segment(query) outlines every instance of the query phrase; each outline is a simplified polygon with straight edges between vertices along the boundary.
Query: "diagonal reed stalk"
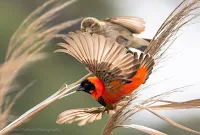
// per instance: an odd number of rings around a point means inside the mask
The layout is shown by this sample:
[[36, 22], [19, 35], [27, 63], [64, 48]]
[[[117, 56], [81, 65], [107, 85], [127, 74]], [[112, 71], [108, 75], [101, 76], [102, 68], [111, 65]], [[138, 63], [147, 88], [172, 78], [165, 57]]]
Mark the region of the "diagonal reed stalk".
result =
[[[140, 101], [134, 100], [138, 97], [137, 93], [134, 94], [131, 100], [129, 100], [129, 104], [126, 105], [113, 115], [108, 121], [102, 133], [102, 135], [111, 135], [113, 130], [120, 127], [127, 128], [133, 128], [135, 129], [151, 135], [165, 135], [165, 134], [159, 131], [143, 126], [135, 124], [133, 124], [127, 125], [126, 123], [131, 120], [131, 116], [132, 116], [137, 113], [142, 111], [145, 110], [153, 114], [159, 118], [174, 126], [185, 130], [191, 132], [198, 134], [200, 134], [200, 132], [196, 131], [177, 123], [169, 119], [158, 114], [155, 110], [164, 110], [168, 109], [168, 104], [170, 109], [188, 109], [188, 104], [189, 106], [189, 108], [198, 108], [199, 106], [200, 99], [187, 101], [183, 102], [178, 102], [178, 104], [182, 107], [177, 107], [177, 102], [167, 101], [161, 100], [165, 97], [167, 97], [173, 94], [177, 94], [177, 92], [183, 92], [187, 88], [189, 87], [180, 87], [182, 88], [177, 88], [166, 92], [159, 95], [154, 96], [145, 100], [138, 100]], [[162, 109], [163, 105], [154, 105], [156, 106], [152, 105], [159, 102], [169, 103], [163, 108]]]
[[151, 106], [150, 109], [157, 110], [168, 110], [181, 109], [185, 109], [196, 108], [200, 108], [200, 99], [193, 99], [195, 100], [191, 100], [182, 102], [176, 102], [164, 100], [159, 100], [156, 102], [165, 103], [161, 105], [159, 105]]
[[4, 135], [9, 133], [11, 132], [18, 127], [25, 123], [35, 115], [48, 106], [58, 100], [64, 97], [74, 93], [75, 92], [72, 92], [67, 95], [66, 94], [70, 91], [77, 87], [78, 85], [79, 87], [79, 83], [91, 75], [91, 73], [88, 73], [87, 75], [83, 77], [79, 80], [67, 86], [65, 85], [64, 84], [62, 88], [55, 93], [40, 103], [29, 110], [23, 114], [18, 118], [14, 121], [8, 125], [0, 131], [0, 135]]
[[[32, 111], [28, 111], [27, 116], [24, 114], [18, 119], [14, 122], [6, 127], [4, 126], [8, 123], [8, 118], [10, 114], [10, 111], [16, 100], [23, 94], [24, 90], [19, 91], [13, 99], [12, 101], [8, 101], [7, 96], [10, 93], [13, 86], [12, 82], [20, 71], [31, 62], [44, 58], [45, 55], [40, 51], [48, 45], [51, 40], [59, 35], [59, 32], [79, 22], [81, 18], [76, 19], [59, 23], [60, 24], [54, 24], [52, 23], [59, 14], [60, 11], [74, 3], [77, 0], [71, 0], [64, 2], [57, 0], [49, 0], [30, 14], [22, 23], [13, 35], [8, 45], [8, 49], [6, 55], [4, 63], [0, 65], [0, 129], [1, 129], [0, 134], [6, 134], [10, 132], [15, 128], [28, 120], [32, 116], [42, 110], [46, 105], [51, 103], [57, 99], [60, 95], [65, 94], [64, 89], [60, 90], [54, 94], [46, 100], [37, 106], [32, 109]], [[23, 89], [27, 89], [28, 85]], [[71, 84], [69, 89], [71, 89], [72, 85]], [[28, 113], [32, 113], [29, 116]], [[1, 128], [5, 127], [4, 129]]]

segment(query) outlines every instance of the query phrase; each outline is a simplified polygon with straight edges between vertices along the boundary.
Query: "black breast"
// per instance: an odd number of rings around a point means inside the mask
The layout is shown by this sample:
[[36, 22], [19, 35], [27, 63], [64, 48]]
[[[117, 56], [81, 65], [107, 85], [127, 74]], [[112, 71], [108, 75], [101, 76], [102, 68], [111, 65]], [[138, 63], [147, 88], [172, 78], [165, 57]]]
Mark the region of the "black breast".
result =
[[106, 104], [103, 98], [101, 96], [98, 100], [98, 102], [102, 105], [106, 107]]

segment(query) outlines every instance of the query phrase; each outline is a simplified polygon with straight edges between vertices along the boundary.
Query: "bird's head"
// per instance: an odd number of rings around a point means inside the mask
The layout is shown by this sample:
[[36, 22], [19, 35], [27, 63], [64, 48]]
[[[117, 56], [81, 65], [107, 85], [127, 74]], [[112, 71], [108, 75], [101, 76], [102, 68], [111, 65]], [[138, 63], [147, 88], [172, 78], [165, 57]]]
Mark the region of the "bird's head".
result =
[[81, 82], [80, 86], [78, 87], [77, 91], [83, 91], [87, 93], [92, 94], [95, 89], [95, 85], [91, 82], [90, 83], [89, 79], [85, 79], [85, 80]]
[[101, 104], [104, 106], [106, 106], [106, 104], [102, 98], [102, 96], [105, 90], [105, 87], [102, 81], [96, 77], [90, 77], [81, 82], [80, 86], [78, 87], [77, 91], [83, 91], [90, 94], [91, 96]]
[[81, 30], [82, 32], [86, 32], [90, 33], [90, 34], [99, 32], [101, 28], [101, 22], [95, 18], [91, 17], [90, 17], [83, 19], [83, 21], [81, 23]]

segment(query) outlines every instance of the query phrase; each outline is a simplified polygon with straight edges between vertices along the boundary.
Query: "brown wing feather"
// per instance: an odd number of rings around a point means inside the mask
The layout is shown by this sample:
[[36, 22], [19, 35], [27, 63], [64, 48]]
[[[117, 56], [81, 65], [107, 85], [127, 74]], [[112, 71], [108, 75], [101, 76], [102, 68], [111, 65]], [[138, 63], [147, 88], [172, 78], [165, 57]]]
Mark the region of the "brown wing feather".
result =
[[89, 33], [81, 33], [79, 30], [75, 33], [71, 32], [65, 37], [64, 38], [67, 43], [68, 44], [57, 44], [59, 45], [65, 48], [66, 49], [59, 49], [55, 52], [64, 52], [69, 54], [78, 60], [82, 63], [93, 73], [105, 83], [109, 83], [116, 79], [120, 79], [125, 80], [129, 79], [137, 70], [135, 65], [137, 65], [137, 58], [130, 54], [126, 54], [126, 48], [122, 45], [121, 45], [116, 42], [97, 34], [90, 35]]
[[145, 30], [145, 23], [143, 19], [142, 18], [132, 17], [114, 17], [112, 18], [107, 18], [103, 21], [107, 21], [121, 25], [125, 27], [131, 31], [132, 32], [136, 34], [139, 34]]
[[144, 67], [147, 67], [147, 73], [146, 80], [148, 79], [153, 70], [155, 63], [155, 59], [150, 54], [146, 53], [143, 52], [136, 49], [132, 48], [134, 59], [138, 59], [138, 65], [134, 65], [136, 66], [140, 66], [135, 68], [137, 69], [139, 68], [142, 67], [140, 68]]

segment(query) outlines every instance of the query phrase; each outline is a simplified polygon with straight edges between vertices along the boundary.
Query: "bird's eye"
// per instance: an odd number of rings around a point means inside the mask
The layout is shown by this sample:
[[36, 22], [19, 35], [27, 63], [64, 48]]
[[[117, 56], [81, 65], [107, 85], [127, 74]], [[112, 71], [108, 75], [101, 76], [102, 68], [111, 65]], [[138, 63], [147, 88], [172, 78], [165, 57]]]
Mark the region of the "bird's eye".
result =
[[92, 28], [93, 30], [97, 27], [93, 25], [91, 28]]

